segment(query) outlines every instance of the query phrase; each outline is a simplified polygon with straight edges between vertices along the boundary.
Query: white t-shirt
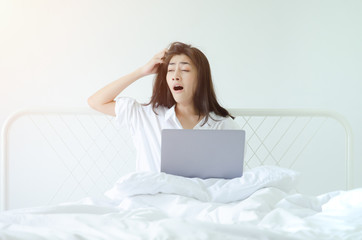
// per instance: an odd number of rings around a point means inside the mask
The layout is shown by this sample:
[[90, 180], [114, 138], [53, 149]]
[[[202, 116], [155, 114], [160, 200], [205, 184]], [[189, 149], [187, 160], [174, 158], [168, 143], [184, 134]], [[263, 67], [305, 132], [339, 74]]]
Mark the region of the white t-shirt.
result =
[[[176, 116], [175, 110], [175, 106], [170, 108], [162, 107], [155, 108], [156, 114], [153, 110], [151, 104], [146, 106], [139, 103], [134, 99], [126, 97], [121, 97], [116, 99], [115, 111], [116, 115], [115, 122], [120, 126], [126, 127], [130, 129], [137, 152], [136, 167], [136, 171], [160, 171], [161, 137], [161, 129], [181, 129], [183, 128]], [[207, 122], [203, 126], [204, 119], [199, 122], [193, 129], [240, 129], [240, 127], [231, 117], [221, 117], [211, 112]]]

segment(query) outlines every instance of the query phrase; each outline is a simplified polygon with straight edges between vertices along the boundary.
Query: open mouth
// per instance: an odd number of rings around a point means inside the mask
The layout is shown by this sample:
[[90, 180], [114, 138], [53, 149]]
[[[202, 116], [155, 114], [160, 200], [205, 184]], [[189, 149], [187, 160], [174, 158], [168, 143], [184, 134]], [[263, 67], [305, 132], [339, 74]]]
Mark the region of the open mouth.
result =
[[179, 85], [176, 85], [172, 88], [176, 91], [180, 91], [183, 90], [183, 87]]

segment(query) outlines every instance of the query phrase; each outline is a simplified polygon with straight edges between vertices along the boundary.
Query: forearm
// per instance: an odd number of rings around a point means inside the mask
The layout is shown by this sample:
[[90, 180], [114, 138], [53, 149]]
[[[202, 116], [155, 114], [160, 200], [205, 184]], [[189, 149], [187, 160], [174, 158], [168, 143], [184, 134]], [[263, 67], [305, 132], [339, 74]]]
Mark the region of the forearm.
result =
[[99, 106], [115, 101], [113, 100], [125, 89], [134, 82], [143, 76], [142, 72], [138, 69], [112, 82], [101, 89], [88, 98], [88, 103], [91, 107], [95, 108]]

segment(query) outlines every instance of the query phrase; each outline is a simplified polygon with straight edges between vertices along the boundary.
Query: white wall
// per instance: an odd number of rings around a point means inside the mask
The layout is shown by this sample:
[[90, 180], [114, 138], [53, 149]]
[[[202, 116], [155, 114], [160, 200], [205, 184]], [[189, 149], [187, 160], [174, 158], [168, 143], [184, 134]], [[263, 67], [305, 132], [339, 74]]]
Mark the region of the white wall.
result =
[[[362, 187], [362, 177], [359, 173], [362, 166], [362, 134], [362, 98], [360, 94], [362, 87], [362, 1], [356, 0], [331, 1], [312, 0], [294, 1], [290, 0], [262, 1], [231, 0], [219, 1], [195, 1], [191, 0], [177, 1], [160, 0], [154, 1], [109, 0], [105, 1], [74, 0], [0, 0], [0, 126], [10, 113], [18, 109], [33, 106], [68, 106], [87, 107], [86, 99], [99, 88], [145, 63], [152, 56], [173, 41], [184, 41], [200, 48], [209, 58], [218, 96], [225, 107], [254, 108], [323, 108], [339, 112], [345, 116], [352, 126], [355, 139], [355, 185]], [[123, 93], [142, 101], [147, 101], [151, 93], [152, 81], [151, 77], [136, 82]]]

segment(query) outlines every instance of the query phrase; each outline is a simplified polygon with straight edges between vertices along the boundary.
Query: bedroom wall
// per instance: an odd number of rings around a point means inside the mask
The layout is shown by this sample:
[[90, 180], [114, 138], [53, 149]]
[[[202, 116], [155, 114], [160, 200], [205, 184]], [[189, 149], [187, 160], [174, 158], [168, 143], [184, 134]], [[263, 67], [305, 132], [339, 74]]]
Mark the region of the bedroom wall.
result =
[[[184, 41], [200, 48], [209, 58], [218, 97], [224, 106], [230, 108], [320, 108], [335, 111], [344, 115], [352, 127], [355, 140], [354, 150], [355, 162], [355, 186], [362, 187], [362, 148], [358, 147], [362, 145], [362, 98], [360, 94], [362, 87], [362, 2], [357, 0], [331, 1], [312, 0], [296, 1], [284, 0], [236, 1], [177, 1], [155, 0], [89, 1], [1, 0], [0, 5], [0, 127], [9, 114], [21, 108], [43, 106], [87, 107], [86, 98], [101, 87], [147, 62], [152, 56], [173, 41]], [[152, 77], [147, 77], [130, 86], [122, 95], [132, 96], [142, 102], [147, 101], [151, 93]]]

